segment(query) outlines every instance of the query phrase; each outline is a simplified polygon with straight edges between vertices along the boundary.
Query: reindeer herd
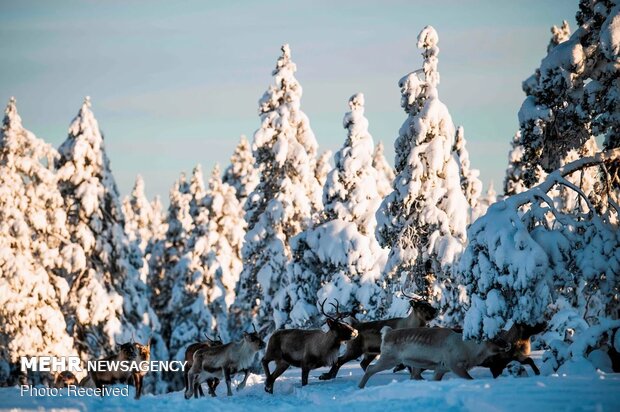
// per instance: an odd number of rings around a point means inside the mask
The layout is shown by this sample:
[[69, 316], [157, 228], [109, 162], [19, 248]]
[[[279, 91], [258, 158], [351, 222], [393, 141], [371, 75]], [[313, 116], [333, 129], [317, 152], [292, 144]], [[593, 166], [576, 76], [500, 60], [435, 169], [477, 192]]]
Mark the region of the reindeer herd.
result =
[[[530, 338], [544, 330], [546, 324], [527, 325], [517, 323], [492, 341], [464, 341], [461, 330], [456, 328], [428, 327], [428, 323], [437, 316], [438, 311], [427, 302], [402, 292], [409, 300], [411, 311], [406, 317], [364, 322], [358, 321], [352, 313], [340, 313], [338, 301], [330, 304], [335, 311], [332, 315], [325, 312], [325, 300], [319, 304], [321, 314], [325, 317], [327, 329], [281, 329], [272, 333], [266, 346], [262, 337], [263, 331], [246, 332], [240, 341], [227, 343], [207, 337], [207, 341], [191, 344], [185, 351], [184, 394], [187, 399], [204, 396], [202, 385], [206, 382], [209, 395], [216, 396], [216, 389], [222, 379], [226, 381], [228, 397], [233, 395], [231, 377], [242, 372], [244, 377], [237, 390], [244, 388], [258, 352], [266, 347], [261, 363], [265, 376], [265, 391], [273, 394], [275, 381], [291, 366], [301, 368], [301, 386], [307, 385], [310, 371], [322, 367], [332, 367], [329, 371], [319, 376], [320, 381], [334, 379], [343, 365], [352, 360], [361, 358], [360, 366], [366, 372], [358, 385], [362, 389], [374, 374], [389, 369], [396, 371], [407, 368], [411, 379], [422, 379], [423, 370], [433, 370], [433, 380], [441, 380], [445, 373], [452, 372], [460, 378], [473, 379], [468, 371], [475, 366], [489, 367], [495, 379], [512, 360], [530, 366], [536, 375], [540, 373], [530, 356]], [[140, 398], [143, 374], [122, 375], [92, 373], [79, 384], [99, 387], [119, 382], [132, 383], [136, 386], [136, 399]], [[150, 345], [143, 346], [132, 342], [122, 345], [116, 357], [120, 360], [148, 360]], [[342, 343], [346, 345], [343, 355], [339, 356]], [[272, 371], [270, 363], [276, 364]]]

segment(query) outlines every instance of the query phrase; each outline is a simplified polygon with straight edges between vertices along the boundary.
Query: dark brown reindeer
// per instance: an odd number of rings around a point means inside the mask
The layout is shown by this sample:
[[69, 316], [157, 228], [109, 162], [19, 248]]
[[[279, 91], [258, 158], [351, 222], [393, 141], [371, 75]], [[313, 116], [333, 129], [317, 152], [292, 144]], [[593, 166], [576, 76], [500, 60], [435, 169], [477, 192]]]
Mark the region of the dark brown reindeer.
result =
[[377, 362], [369, 366], [359, 384], [359, 388], [364, 388], [369, 378], [378, 372], [389, 369], [399, 364], [403, 364], [409, 368], [412, 379], [421, 379], [421, 371], [426, 368], [435, 370], [434, 379], [439, 381], [447, 371], [451, 371], [460, 377], [467, 379], [473, 379], [467, 371], [473, 367], [477, 366], [493, 355], [510, 350], [510, 344], [500, 339], [490, 342], [463, 341], [462, 334], [446, 328], [419, 328], [394, 330], [389, 327], [385, 327], [382, 331], [381, 356]]
[[[206, 341], [191, 344], [186, 348], [184, 359], [187, 363], [184, 372], [184, 390], [187, 391], [189, 387], [188, 373], [193, 364], [193, 357], [195, 352], [203, 348], [223, 345], [223, 342], [219, 338], [211, 339], [205, 332]], [[209, 393], [211, 396], [215, 396], [215, 390], [219, 383], [220, 379], [218, 377], [208, 378], [207, 383], [209, 389]], [[204, 396], [202, 385], [199, 382], [194, 388], [194, 397]]]
[[[80, 386], [89, 386], [93, 385], [97, 388], [101, 389], [104, 385], [111, 385], [119, 383], [125, 384], [132, 382], [136, 389], [135, 399], [139, 399], [142, 392], [142, 383], [146, 371], [124, 371], [119, 368], [115, 370], [97, 371], [91, 371], [88, 376], [80, 382]], [[119, 362], [123, 361], [139, 363], [150, 360], [150, 342], [146, 345], [142, 345], [133, 341], [121, 345], [117, 354], [107, 357], [101, 360], [108, 362]]]
[[196, 351], [193, 356], [193, 364], [188, 374], [188, 386], [185, 392], [185, 398], [188, 399], [195, 395], [194, 388], [204, 380], [211, 378], [220, 378], [224, 376], [227, 386], [227, 395], [232, 396], [231, 376], [236, 373], [242, 371], [246, 373], [245, 381], [249, 372], [249, 367], [252, 365], [254, 357], [258, 351], [266, 346], [260, 336], [254, 327], [254, 332], [250, 333], [244, 333], [240, 342], [232, 342], [219, 346], [214, 346], [202, 348]]
[[[358, 336], [357, 330], [352, 326], [340, 321], [338, 317], [334, 317], [325, 313], [324, 309], [325, 299], [320, 305], [321, 312], [325, 317], [329, 329], [326, 333], [320, 329], [303, 330], [299, 329], [293, 329], [279, 330], [273, 333], [269, 340], [266, 352], [262, 362], [266, 377], [265, 391], [273, 394], [273, 387], [276, 379], [291, 366], [300, 367], [301, 371], [302, 386], [307, 385], [310, 370], [334, 364], [337, 360], [341, 343], [354, 339]], [[270, 373], [269, 366], [270, 361], [275, 361], [276, 366], [274, 371]]]
[[530, 338], [535, 335], [544, 331], [547, 325], [545, 321], [532, 326], [521, 323], [516, 323], [507, 331], [500, 332], [499, 337], [504, 340], [510, 343], [512, 347], [509, 351], [505, 352], [499, 353], [485, 360], [480, 366], [486, 367], [490, 368], [493, 377], [497, 378], [511, 361], [517, 361], [522, 364], [526, 364], [531, 367], [536, 376], [541, 373], [529, 355], [531, 350]]
[[[415, 296], [407, 295], [401, 288], [401, 294], [409, 299], [411, 310], [408, 316], [403, 318], [395, 318], [366, 322], [357, 321], [354, 317], [350, 316], [352, 326], [358, 330], [358, 337], [347, 342], [345, 355], [341, 356], [328, 372], [322, 374], [319, 379], [324, 380], [335, 379], [339, 370], [344, 364], [363, 355], [360, 365], [364, 371], [379, 354], [381, 342], [381, 329], [386, 326], [396, 329], [422, 327], [426, 326], [428, 322], [436, 317], [438, 311], [425, 301]], [[338, 306], [334, 306], [339, 316]]]

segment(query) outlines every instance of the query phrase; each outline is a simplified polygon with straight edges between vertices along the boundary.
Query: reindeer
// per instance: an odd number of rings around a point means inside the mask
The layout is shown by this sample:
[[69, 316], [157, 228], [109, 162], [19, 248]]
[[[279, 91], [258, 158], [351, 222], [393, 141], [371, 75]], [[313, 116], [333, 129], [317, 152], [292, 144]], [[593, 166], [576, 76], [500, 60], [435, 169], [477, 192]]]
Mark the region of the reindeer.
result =
[[244, 333], [240, 342], [232, 342], [219, 346], [205, 347], [197, 350], [193, 356], [193, 363], [188, 375], [188, 386], [185, 392], [185, 398], [188, 399], [195, 395], [193, 388], [200, 384], [202, 379], [205, 379], [224, 376], [227, 384], [227, 395], [232, 397], [231, 375], [240, 371], [245, 370], [246, 375], [244, 383], [249, 373], [249, 369], [257, 352], [266, 346], [254, 326], [254, 332], [250, 333]]
[[[184, 375], [184, 390], [187, 391], [189, 387], [188, 373], [193, 364], [193, 357], [195, 352], [203, 348], [219, 346], [223, 345], [223, 343], [219, 338], [211, 339], [206, 332], [205, 335], [207, 341], [194, 343], [188, 346], [185, 352], [184, 360], [187, 362], [186, 367], [183, 373]], [[207, 379], [207, 384], [209, 389], [209, 393], [211, 396], [215, 396], [215, 390], [219, 383], [219, 378], [215, 377]], [[194, 397], [204, 396], [202, 385], [198, 384], [194, 389]]]
[[[341, 343], [354, 339], [358, 336], [358, 331], [353, 327], [325, 313], [324, 308], [325, 299], [320, 305], [321, 313], [326, 317], [329, 331], [324, 332], [320, 329], [303, 330], [297, 329], [278, 330], [270, 337], [266, 352], [262, 362], [266, 377], [265, 391], [273, 394], [273, 386], [276, 379], [292, 365], [301, 368], [302, 387], [307, 385], [310, 370], [334, 364], [337, 360]], [[276, 367], [274, 371], [270, 373], [269, 366], [270, 361], [275, 361]]]
[[62, 371], [56, 375], [53, 385], [54, 388], [67, 388], [68, 386], [77, 385], [77, 378], [72, 372], [68, 371]]
[[489, 367], [494, 378], [497, 378], [511, 361], [515, 360], [522, 364], [526, 364], [531, 367], [536, 376], [541, 373], [530, 356], [530, 339], [531, 337], [544, 331], [547, 325], [545, 321], [532, 326], [521, 323], [516, 323], [507, 331], [500, 332], [499, 337], [511, 344], [511, 349], [506, 352], [499, 353], [485, 360], [480, 366]]
[[[357, 321], [353, 316], [349, 317], [353, 327], [358, 330], [358, 337], [347, 342], [345, 355], [341, 356], [328, 372], [322, 374], [319, 379], [324, 380], [335, 379], [339, 370], [344, 364], [363, 355], [363, 359], [360, 363], [361, 368], [365, 371], [370, 363], [373, 361], [380, 352], [381, 336], [380, 332], [383, 327], [388, 326], [394, 329], [424, 327], [428, 322], [436, 317], [438, 311], [425, 301], [418, 297], [407, 295], [401, 288], [401, 294], [409, 299], [411, 310], [408, 316], [403, 318], [395, 318], [366, 322]], [[339, 317], [341, 317], [338, 307], [333, 305]], [[399, 370], [399, 366], [395, 369]]]
[[[137, 354], [136, 364], [140, 364], [142, 362], [150, 362], [150, 356], [151, 338], [146, 345], [141, 345], [140, 343], [134, 342], [133, 344]], [[140, 398], [142, 391], [144, 375], [145, 376], [147, 372], [146, 370], [137, 369], [139, 370], [131, 373], [131, 378], [133, 379], [133, 383], [136, 389], [136, 399]]]
[[[81, 381], [79, 385], [87, 387], [92, 386], [100, 389], [105, 385], [111, 385], [119, 383], [129, 383], [131, 379], [136, 389], [135, 399], [139, 399], [141, 395], [143, 378], [146, 372], [142, 371], [124, 371], [119, 369], [115, 370], [97, 371], [91, 371], [88, 376]], [[116, 361], [120, 362], [123, 361], [139, 363], [150, 359], [150, 348], [151, 342], [145, 345], [134, 342], [132, 337], [132, 341], [121, 345], [117, 354], [106, 357], [102, 360], [108, 362]]]
[[446, 372], [451, 371], [460, 377], [467, 379], [473, 379], [467, 370], [480, 364], [493, 355], [510, 350], [510, 344], [500, 339], [490, 342], [463, 341], [462, 334], [446, 328], [418, 328], [394, 330], [387, 325], [382, 330], [381, 356], [377, 362], [368, 367], [362, 379], [359, 384], [359, 388], [364, 388], [370, 377], [379, 372], [393, 367], [401, 363], [410, 368], [411, 379], [421, 379], [421, 369], [434, 369], [434, 380], [440, 380]]

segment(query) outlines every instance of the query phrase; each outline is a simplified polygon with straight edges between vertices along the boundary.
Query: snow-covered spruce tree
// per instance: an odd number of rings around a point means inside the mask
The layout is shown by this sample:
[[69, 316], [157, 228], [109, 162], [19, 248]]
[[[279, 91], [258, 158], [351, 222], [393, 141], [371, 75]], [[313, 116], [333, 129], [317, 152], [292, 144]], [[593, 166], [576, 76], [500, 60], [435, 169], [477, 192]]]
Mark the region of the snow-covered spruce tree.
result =
[[372, 166], [377, 170], [377, 190], [380, 197], [383, 198], [389, 194], [392, 190], [392, 185], [395, 175], [394, 170], [387, 160], [384, 155], [384, 147], [383, 142], [380, 141], [375, 147]]
[[148, 301], [146, 285], [140, 280], [139, 270], [143, 260], [138, 248], [132, 248], [124, 229], [124, 217], [118, 192], [111, 170], [97, 122], [91, 110], [90, 100], [86, 98], [78, 114], [70, 125], [68, 138], [60, 147], [57, 162], [58, 187], [64, 199], [67, 218], [67, 226], [73, 246], [62, 251], [64, 257], [72, 266], [66, 275], [70, 286], [69, 296], [64, 310], [70, 332], [83, 359], [96, 358], [113, 353], [117, 344], [129, 341], [132, 337], [145, 344], [152, 334], [155, 341], [153, 349], [154, 356], [160, 356], [157, 350], [163, 348], [159, 334], [159, 322]]
[[[504, 182], [504, 193], [507, 197], [527, 190], [527, 189], [524, 179], [524, 171], [527, 164], [523, 160], [524, 147], [520, 145], [521, 137], [521, 133], [519, 130], [514, 136], [511, 142], [511, 149], [508, 155], [508, 166]], [[539, 175], [544, 175], [541, 169], [536, 173]]]
[[316, 159], [316, 163], [314, 169], [314, 174], [319, 186], [322, 188], [324, 185], [328, 175], [331, 169], [330, 161], [332, 157], [332, 153], [331, 150], [324, 150]]
[[498, 201], [498, 197], [494, 187], [493, 181], [491, 181], [484, 195], [480, 196], [476, 205], [472, 211], [472, 223], [487, 212], [489, 206]]
[[[518, 143], [522, 151], [520, 170], [526, 187], [532, 187], [544, 179], [547, 174], [576, 158], [589, 156], [597, 151], [595, 137], [602, 136], [608, 139], [618, 135], [620, 128], [620, 91], [620, 82], [617, 65], [620, 48], [617, 33], [620, 6], [609, 0], [582, 0], [576, 17], [579, 27], [570, 37], [568, 25], [552, 29], [553, 37], [549, 45], [548, 53], [535, 73], [522, 84], [527, 96], [519, 112], [521, 136]], [[580, 180], [594, 180], [595, 176], [578, 176]]]
[[174, 283], [179, 274], [185, 271], [186, 260], [182, 259], [186, 251], [190, 233], [193, 227], [193, 222], [190, 212], [190, 202], [192, 198], [189, 184], [183, 172], [178, 180], [174, 183], [169, 193], [169, 204], [167, 216], [167, 228], [164, 239], [152, 245], [150, 264], [152, 269], [149, 278], [149, 285], [151, 289], [151, 301], [162, 325], [162, 335], [165, 341], [169, 343], [173, 320], [169, 305], [172, 297], [172, 291]]
[[146, 245], [145, 254], [148, 264], [148, 272], [147, 283], [149, 290], [151, 304], [159, 318], [160, 323], [164, 323], [158, 312], [161, 307], [161, 302], [155, 303], [159, 300], [163, 278], [163, 269], [165, 265], [166, 234], [168, 230], [168, 226], [167, 221], [160, 198], [157, 195], [150, 204], [151, 214], [150, 224], [148, 230], [150, 237]]
[[57, 188], [53, 165], [58, 155], [55, 149], [24, 128], [16, 108], [15, 99], [11, 98], [7, 106], [0, 135], [0, 386], [17, 384], [20, 357], [45, 355], [64, 356], [75, 355], [72, 338], [68, 335], [61, 307], [66, 298], [68, 286], [64, 278], [54, 275], [65, 265], [71, 265], [60, 257], [60, 248], [67, 244], [64, 224], [66, 219], [63, 208], [63, 201]]
[[[599, 170], [602, 182], [606, 180], [605, 173], [607, 166], [620, 161], [620, 148], [577, 160], [550, 174], [544, 182], [527, 191], [509, 197], [492, 205], [485, 215], [472, 224], [469, 230], [469, 243], [461, 259], [459, 267], [460, 282], [467, 287], [470, 304], [465, 318], [464, 331], [465, 338], [490, 339], [512, 322], [535, 323], [542, 320], [549, 320], [550, 332], [543, 337], [549, 350], [545, 360], [555, 369], [574, 356], [580, 357], [586, 354], [580, 334], [584, 338], [600, 328], [606, 329], [596, 333], [600, 337], [614, 325], [606, 319], [617, 319], [620, 309], [618, 297], [620, 290], [620, 231], [617, 224], [618, 207], [611, 205], [606, 214], [599, 214], [582, 190], [566, 178], [587, 168]], [[577, 193], [589, 207], [584, 211], [562, 211], [556, 208], [554, 201], [549, 195], [557, 185], [562, 185]], [[593, 347], [598, 346], [596, 339], [587, 344]], [[580, 348], [570, 347], [579, 340]]]
[[207, 277], [203, 265], [203, 256], [209, 252], [206, 246], [208, 235], [208, 226], [209, 220], [208, 211], [204, 205], [205, 190], [201, 166], [197, 165], [193, 170], [187, 195], [191, 224], [188, 228], [187, 239], [182, 255], [168, 271], [166, 276], [172, 284], [172, 292], [167, 308], [171, 330], [169, 344], [170, 353], [173, 359], [183, 359], [185, 349], [189, 343], [200, 340], [203, 332], [210, 332], [215, 322], [207, 306], [210, 302], [209, 297], [212, 289], [216, 287], [213, 277]]
[[255, 166], [255, 161], [250, 144], [245, 136], [242, 136], [232, 155], [230, 161], [230, 165], [225, 169], [223, 177], [223, 182], [235, 188], [238, 201], [244, 206], [247, 197], [254, 189], [258, 183], [260, 176], [258, 171]]
[[206, 194], [200, 204], [199, 213], [195, 220], [184, 259], [187, 260], [187, 270], [183, 275], [176, 278], [171, 303], [173, 318], [173, 329], [171, 337], [171, 352], [175, 359], [182, 359], [185, 348], [205, 332], [210, 334], [214, 329], [224, 341], [229, 341], [227, 318], [227, 308], [234, 300], [234, 291], [241, 269], [241, 246], [245, 232], [242, 209], [236, 197], [236, 192], [233, 187], [222, 182], [218, 165], [213, 171]]
[[225, 340], [227, 325], [222, 320], [226, 314], [228, 307], [235, 301], [235, 290], [242, 268], [241, 252], [245, 234], [246, 224], [242, 204], [236, 197], [235, 187], [223, 182], [220, 172], [220, 168], [216, 165], [212, 172], [207, 193], [204, 200], [204, 204], [208, 211], [209, 219], [209, 234], [214, 234], [218, 236], [210, 236], [210, 248], [213, 253], [212, 260], [208, 263], [218, 282], [223, 286], [224, 296], [224, 306], [212, 310], [218, 319], [218, 331]]
[[307, 116], [300, 110], [301, 86], [294, 76], [297, 66], [291, 61], [290, 46], [284, 45], [273, 74], [274, 82], [259, 101], [259, 113], [261, 117], [261, 125], [254, 135], [254, 153], [257, 167], [261, 174], [260, 182], [249, 197], [245, 206], [248, 228], [242, 252], [244, 266], [240, 277], [235, 304], [231, 307], [230, 320], [231, 330], [238, 334], [254, 321], [259, 326], [279, 327], [288, 319], [288, 313], [285, 277], [286, 267], [291, 258], [290, 239], [311, 225], [314, 217], [321, 206], [320, 188], [314, 175], [313, 167], [318, 147]]
[[203, 207], [202, 203], [205, 195], [205, 187], [202, 169], [200, 163], [193, 168], [189, 184], [189, 191], [190, 199], [189, 203], [190, 209], [190, 215], [195, 222], [203, 211]]
[[550, 52], [554, 47], [563, 42], [569, 39], [570, 35], [570, 27], [567, 21], [565, 19], [560, 27], [553, 25], [550, 30], [552, 35], [550, 42], [547, 48], [547, 52]]
[[482, 184], [478, 177], [480, 173], [478, 169], [471, 169], [469, 157], [469, 154], [466, 147], [466, 141], [464, 137], [464, 130], [462, 126], [459, 126], [456, 131], [455, 141], [453, 151], [454, 151], [459, 162], [460, 170], [461, 187], [467, 201], [472, 211], [476, 206], [482, 190]]
[[138, 175], [131, 194], [124, 199], [123, 204], [123, 210], [125, 217], [125, 229], [129, 240], [133, 246], [138, 248], [143, 258], [143, 263], [139, 270], [141, 280], [146, 284], [149, 272], [149, 265], [147, 253], [147, 248], [153, 236], [152, 230], [154, 217], [151, 204], [147, 198], [145, 192], [144, 182], [141, 176]]
[[377, 190], [377, 170], [372, 166], [374, 145], [368, 130], [368, 122], [364, 115], [364, 95], [358, 92], [349, 99], [350, 111], [345, 114], [343, 124], [348, 133], [344, 145], [335, 155], [335, 165], [327, 177], [323, 192], [324, 208], [320, 224], [306, 230], [291, 240], [294, 259], [288, 270], [290, 306], [290, 318], [287, 323], [294, 327], [315, 326], [319, 324], [317, 302], [326, 299], [332, 302], [339, 300], [343, 310], [358, 310], [368, 319], [378, 319], [377, 311], [384, 299], [381, 284], [381, 270], [387, 254], [379, 245], [374, 236], [376, 222], [374, 214], [381, 200]]
[[[412, 289], [424, 298], [443, 309], [443, 322], [448, 323], [454, 322], [451, 305], [458, 306], [457, 292], [451, 283], [452, 267], [464, 247], [469, 206], [461, 188], [461, 181], [458, 162], [453, 149], [456, 131], [447, 108], [439, 99], [437, 88], [439, 77], [437, 70], [438, 36], [433, 27], [427, 25], [418, 36], [418, 47], [422, 49], [424, 60], [423, 69], [411, 73], [400, 80], [402, 99], [401, 104], [408, 116], [401, 128], [395, 144], [395, 159], [396, 175], [392, 191], [383, 201], [377, 213], [377, 225], [376, 236], [382, 246], [391, 248], [384, 272], [389, 298], [401, 286], [407, 289]], [[408, 308], [404, 300], [394, 299], [390, 312], [400, 314]]]
[[[149, 286], [147, 292], [149, 302], [153, 303], [153, 294], [150, 284], [153, 271], [158, 269], [163, 255], [163, 244], [166, 228], [161, 211], [161, 204], [157, 196], [152, 203], [146, 198], [144, 180], [138, 175], [133, 189], [130, 195], [125, 198], [123, 204], [123, 209], [125, 216], [125, 227], [128, 238], [133, 247], [138, 248], [142, 258], [142, 265], [139, 270], [141, 280]], [[168, 391], [167, 383], [163, 381], [163, 373], [155, 372], [147, 375], [143, 383], [145, 390], [156, 393]], [[165, 360], [168, 356], [168, 351], [163, 338], [155, 343], [161, 346], [156, 351]]]

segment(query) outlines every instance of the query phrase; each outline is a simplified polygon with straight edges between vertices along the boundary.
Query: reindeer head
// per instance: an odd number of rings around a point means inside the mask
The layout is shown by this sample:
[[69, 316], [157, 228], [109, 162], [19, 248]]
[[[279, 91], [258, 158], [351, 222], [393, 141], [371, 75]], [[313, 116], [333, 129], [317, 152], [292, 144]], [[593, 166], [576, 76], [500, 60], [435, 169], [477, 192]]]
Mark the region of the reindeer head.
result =
[[336, 311], [336, 316], [331, 316], [324, 312], [324, 305], [327, 299], [325, 299], [320, 305], [321, 313], [326, 317], [326, 321], [328, 326], [331, 331], [335, 332], [338, 340], [341, 341], [346, 341], [354, 339], [358, 336], [358, 331], [353, 327], [339, 320], [342, 315], [340, 313], [338, 308], [340, 303], [336, 300], [337, 305], [335, 307], [332, 303]]
[[420, 296], [416, 295], [410, 295], [406, 293], [401, 287], [400, 291], [403, 296], [409, 299], [409, 303], [412, 309], [413, 314], [414, 313], [425, 322], [427, 322], [435, 318], [438, 314], [438, 309], [434, 307]]
[[248, 345], [255, 351], [258, 351], [262, 349], [266, 346], [259, 333], [256, 329], [254, 324], [252, 324], [253, 328], [253, 332], [248, 333], [246, 332], [243, 333], [243, 338]]
[[150, 350], [152, 339], [152, 338], [148, 341], [147, 345], [140, 345], [142, 344], [136, 342], [134, 343], [133, 344], [135, 348], [138, 357], [143, 361], [149, 361], [150, 359]]
[[138, 352], [136, 348], [135, 343], [131, 342], [128, 342], [121, 345], [120, 344], [119, 351], [119, 356], [120, 360], [132, 361], [136, 359], [138, 355]]
[[56, 376], [55, 381], [55, 386], [58, 388], [63, 388], [67, 387], [71, 385], [76, 385], [77, 383], [77, 379], [73, 373], [69, 371], [62, 371]]
[[410, 299], [409, 303], [413, 311], [415, 311], [421, 318], [427, 322], [435, 318], [438, 314], [438, 309], [431, 306], [428, 302], [420, 300]]

